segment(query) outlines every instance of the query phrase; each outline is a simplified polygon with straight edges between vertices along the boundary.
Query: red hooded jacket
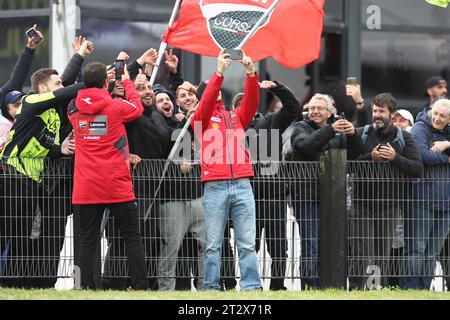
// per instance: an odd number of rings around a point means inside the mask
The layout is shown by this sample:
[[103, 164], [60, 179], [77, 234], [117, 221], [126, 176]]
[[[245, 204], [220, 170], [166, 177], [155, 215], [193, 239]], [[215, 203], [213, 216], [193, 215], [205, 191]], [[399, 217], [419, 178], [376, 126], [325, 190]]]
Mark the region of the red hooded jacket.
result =
[[73, 196], [72, 204], [94, 204], [127, 202], [135, 199], [130, 171], [128, 142], [124, 123], [129, 122], [141, 116], [144, 110], [141, 104], [141, 100], [131, 80], [124, 80], [123, 84], [126, 94], [127, 101], [120, 99], [112, 99], [106, 90], [95, 88], [80, 90], [75, 101], [68, 110], [69, 118], [74, 129], [76, 149], [75, 154], [75, 166]]
[[223, 78], [214, 73], [209, 81], [200, 101], [199, 106], [195, 112], [191, 124], [195, 133], [201, 142], [201, 159], [202, 181], [205, 182], [209, 181], [248, 178], [254, 176], [253, 170], [248, 151], [245, 146], [245, 131], [251, 122], [257, 110], [259, 103], [259, 92], [258, 75], [251, 77], [247, 75], [244, 94], [242, 101], [241, 106], [230, 111], [226, 109], [223, 102], [217, 102], [217, 98], [223, 82]]

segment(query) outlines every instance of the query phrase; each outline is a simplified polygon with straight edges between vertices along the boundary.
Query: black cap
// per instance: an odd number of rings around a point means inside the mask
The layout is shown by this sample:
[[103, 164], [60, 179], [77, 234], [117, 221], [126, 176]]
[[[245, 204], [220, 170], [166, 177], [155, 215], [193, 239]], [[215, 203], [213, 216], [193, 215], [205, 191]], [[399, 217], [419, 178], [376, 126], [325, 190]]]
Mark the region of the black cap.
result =
[[435, 76], [428, 78], [428, 80], [426, 82], [425, 89], [426, 89], [424, 93], [425, 97], [428, 97], [428, 93], [427, 90], [441, 84], [446, 85], [447, 83], [445, 79], [443, 77], [439, 76]]
[[163, 85], [159, 84], [156, 84], [152, 87], [155, 94], [155, 99], [156, 101], [156, 96], [161, 93], [164, 93], [168, 95], [173, 104], [174, 108], [177, 108], [176, 99], [174, 95], [171, 91], [166, 89]]
[[442, 84], [446, 84], [446, 80], [440, 76], [436, 76], [429, 78], [426, 83], [426, 89], [429, 89], [435, 86]]
[[198, 85], [197, 90], [197, 99], [200, 101], [205, 90], [209, 82], [209, 80], [204, 80], [206, 81], [203, 81]]

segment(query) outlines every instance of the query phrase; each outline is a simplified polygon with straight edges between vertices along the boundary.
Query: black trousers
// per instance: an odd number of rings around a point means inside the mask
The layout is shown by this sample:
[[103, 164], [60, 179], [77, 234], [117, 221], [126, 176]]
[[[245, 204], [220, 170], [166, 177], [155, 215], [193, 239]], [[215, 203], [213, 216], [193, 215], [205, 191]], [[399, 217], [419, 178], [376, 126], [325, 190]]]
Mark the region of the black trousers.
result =
[[4, 253], [0, 273], [5, 278], [0, 278], [1, 284], [10, 287], [39, 288], [52, 288], [57, 280], [57, 273], [60, 254], [64, 240], [66, 220], [67, 215], [71, 213], [70, 197], [71, 179], [63, 176], [49, 179], [45, 178], [39, 183], [17, 172], [12, 168], [5, 167], [5, 173], [1, 176], [2, 181], [0, 217], [0, 253]]
[[148, 289], [148, 284], [146, 276], [144, 250], [141, 236], [139, 230], [139, 218], [138, 207], [136, 201], [122, 203], [104, 204], [80, 205], [81, 246], [80, 251], [81, 287], [89, 289], [95, 289], [94, 271], [95, 269], [95, 251], [101, 237], [100, 228], [104, 210], [106, 206], [110, 209], [110, 213], [114, 217], [125, 243], [125, 249], [128, 260], [132, 287], [136, 289]]
[[[350, 216], [350, 228], [349, 232], [350, 250], [349, 273], [349, 283], [350, 289], [363, 289], [372, 283], [367, 283], [371, 274], [378, 273], [382, 276], [379, 284], [383, 286], [388, 285], [386, 276], [391, 273], [389, 269], [390, 263], [390, 255], [396, 227], [400, 213], [400, 207], [397, 203], [393, 202], [383, 205], [373, 202], [374, 203], [355, 204]], [[376, 267], [371, 269], [369, 266]]]
[[267, 250], [272, 260], [271, 269], [271, 275], [270, 290], [284, 290], [284, 280], [286, 268], [287, 251], [286, 228], [286, 211], [287, 205], [286, 201], [266, 199], [259, 199], [255, 198], [256, 208], [256, 250], [260, 251], [262, 229], [264, 228], [265, 232], [265, 240], [267, 244]]

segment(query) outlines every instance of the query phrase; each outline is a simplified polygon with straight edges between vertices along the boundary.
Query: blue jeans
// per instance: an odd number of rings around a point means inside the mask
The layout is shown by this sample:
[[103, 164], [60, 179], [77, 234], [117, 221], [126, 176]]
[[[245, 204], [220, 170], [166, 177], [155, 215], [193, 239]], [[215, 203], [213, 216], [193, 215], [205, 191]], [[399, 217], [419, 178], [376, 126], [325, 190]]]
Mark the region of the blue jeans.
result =
[[416, 202], [410, 211], [405, 216], [405, 232], [404, 263], [401, 270], [403, 276], [400, 280], [401, 287], [405, 289], [429, 289], [434, 273], [436, 262], [436, 258], [442, 250], [445, 241], [450, 230], [450, 210], [446, 209], [437, 209], [430, 203], [421, 204]]
[[261, 288], [261, 279], [259, 273], [257, 258], [255, 247], [256, 234], [255, 202], [249, 179], [239, 179], [237, 180], [224, 180], [205, 182], [203, 199], [204, 211], [205, 235], [206, 244], [205, 247], [205, 278], [204, 285], [205, 289], [220, 290], [220, 283], [221, 251], [225, 227], [229, 215], [232, 217], [239, 259], [239, 264], [241, 276], [240, 283], [241, 290], [253, 290]]
[[319, 225], [320, 227], [319, 205], [319, 201], [313, 201], [309, 202], [296, 202], [296, 217], [300, 227], [301, 247], [301, 263], [300, 272], [302, 288], [303, 290], [307, 287], [311, 289], [316, 289], [320, 287], [319, 274]]

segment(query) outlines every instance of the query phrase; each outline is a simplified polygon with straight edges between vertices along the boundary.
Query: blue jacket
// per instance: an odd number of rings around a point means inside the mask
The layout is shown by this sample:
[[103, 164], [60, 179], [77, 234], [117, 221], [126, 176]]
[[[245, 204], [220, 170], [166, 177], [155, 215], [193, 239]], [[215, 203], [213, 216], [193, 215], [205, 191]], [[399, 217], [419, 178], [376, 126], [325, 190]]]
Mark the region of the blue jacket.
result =
[[426, 112], [422, 112], [418, 116], [415, 124], [412, 130], [412, 134], [418, 145], [425, 168], [424, 180], [418, 182], [417, 187], [414, 191], [416, 192], [415, 199], [420, 203], [425, 199], [430, 205], [430, 209], [439, 209], [450, 210], [450, 206], [448, 200], [450, 193], [450, 171], [449, 164], [450, 148], [441, 153], [431, 152], [432, 142], [450, 140], [449, 131], [449, 125], [441, 132], [433, 128], [431, 121]]
[[414, 126], [413, 127], [411, 132], [418, 145], [422, 158], [422, 160], [425, 166], [430, 166], [444, 164], [449, 164], [450, 149], [445, 150], [444, 153], [437, 153], [430, 150], [434, 142], [439, 141], [446, 141], [450, 139], [449, 135], [448, 137], [449, 126], [445, 127], [443, 132], [434, 129], [431, 123], [431, 120], [425, 112], [421, 112], [418, 117]]

